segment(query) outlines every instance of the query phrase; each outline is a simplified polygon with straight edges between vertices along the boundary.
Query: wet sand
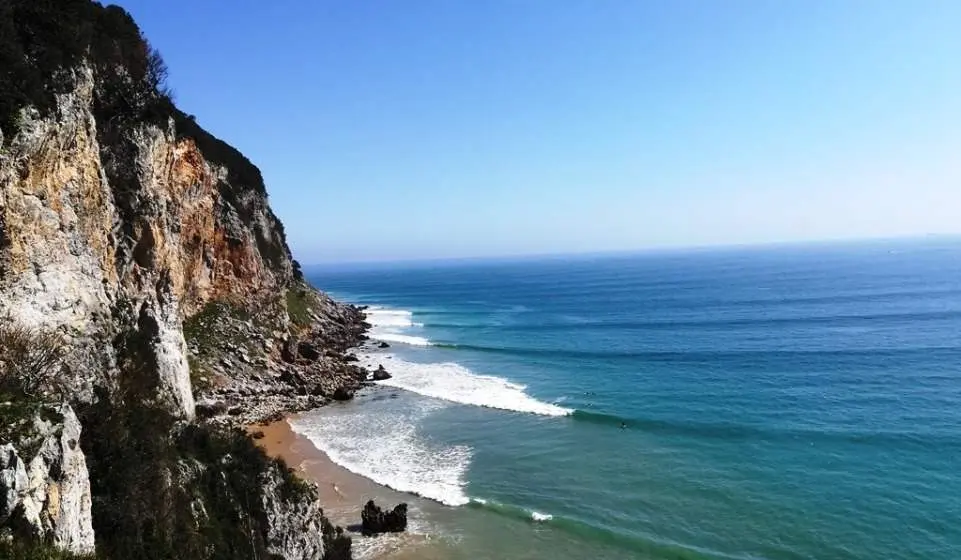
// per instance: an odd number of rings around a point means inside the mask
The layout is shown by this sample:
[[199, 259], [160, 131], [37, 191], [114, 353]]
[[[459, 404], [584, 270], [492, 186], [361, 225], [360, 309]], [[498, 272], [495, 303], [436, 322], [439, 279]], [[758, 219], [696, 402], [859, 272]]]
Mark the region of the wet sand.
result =
[[270, 455], [283, 458], [289, 466], [299, 471], [304, 478], [317, 483], [319, 498], [326, 516], [334, 523], [352, 530], [354, 557], [359, 559], [398, 560], [410, 558], [437, 558], [431, 549], [429, 531], [425, 534], [416, 532], [417, 520], [409, 517], [408, 532], [369, 538], [361, 536], [358, 532], [363, 504], [372, 499], [382, 508], [391, 508], [401, 502], [411, 503], [414, 499], [410, 495], [394, 491], [353, 473], [332, 462], [327, 455], [318, 449], [305, 437], [295, 432], [285, 419], [263, 426], [257, 425], [246, 428], [249, 433], [263, 432], [264, 436], [254, 441]]

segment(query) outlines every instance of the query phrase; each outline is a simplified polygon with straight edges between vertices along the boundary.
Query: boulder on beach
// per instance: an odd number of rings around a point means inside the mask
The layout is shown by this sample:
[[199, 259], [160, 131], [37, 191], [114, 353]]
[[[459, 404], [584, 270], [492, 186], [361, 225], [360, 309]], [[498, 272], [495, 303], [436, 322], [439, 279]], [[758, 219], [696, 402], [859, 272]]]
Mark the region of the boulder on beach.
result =
[[373, 380], [378, 381], [389, 379], [391, 378], [391, 376], [382, 365], [379, 365], [377, 369], [373, 372], [372, 376]]
[[398, 504], [393, 510], [385, 512], [370, 499], [364, 507], [361, 515], [362, 519], [361, 533], [365, 536], [372, 536], [389, 532], [402, 532], [406, 530], [407, 524], [407, 503]]
[[378, 348], [383, 349], [390, 348], [390, 345], [386, 342], [381, 341], [378, 345]]

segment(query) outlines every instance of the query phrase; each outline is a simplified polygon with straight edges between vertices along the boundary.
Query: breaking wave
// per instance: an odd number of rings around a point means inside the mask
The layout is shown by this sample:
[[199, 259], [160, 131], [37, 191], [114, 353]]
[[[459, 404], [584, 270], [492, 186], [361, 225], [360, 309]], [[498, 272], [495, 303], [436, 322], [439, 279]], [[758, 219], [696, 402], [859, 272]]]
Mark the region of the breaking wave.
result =
[[442, 404], [423, 401], [401, 411], [387, 412], [372, 406], [351, 407], [336, 411], [326, 410], [305, 414], [290, 420], [293, 429], [306, 437], [319, 449], [325, 452], [333, 462], [349, 470], [395, 490], [415, 494], [451, 506], [465, 505], [469, 501], [464, 491], [466, 476], [472, 455], [472, 448], [461, 445], [444, 446], [425, 441], [418, 433], [418, 427], [424, 418], [436, 410], [443, 408]]
[[371, 338], [380, 341], [420, 346], [430, 346], [430, 341], [426, 338], [404, 333], [406, 329], [423, 327], [412, 320], [413, 315], [411, 311], [377, 306], [372, 306], [365, 311], [367, 321], [372, 325], [368, 334]]
[[535, 399], [525, 392], [525, 386], [494, 376], [476, 374], [464, 366], [453, 362], [435, 363], [419, 363], [409, 362], [391, 354], [375, 354], [364, 359], [364, 366], [374, 368], [382, 364], [393, 377], [377, 383], [384, 385], [399, 388], [433, 398], [455, 403], [548, 416], [568, 416], [573, 410]]

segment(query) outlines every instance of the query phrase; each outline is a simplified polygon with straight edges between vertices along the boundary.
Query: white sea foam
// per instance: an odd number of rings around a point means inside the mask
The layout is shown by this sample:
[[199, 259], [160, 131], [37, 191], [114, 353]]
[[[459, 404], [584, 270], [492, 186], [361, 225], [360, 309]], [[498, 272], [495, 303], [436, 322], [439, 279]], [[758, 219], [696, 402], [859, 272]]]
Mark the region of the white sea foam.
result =
[[542, 522], [549, 521], [553, 519], [553, 515], [541, 513], [536, 511], [532, 511], [531, 516], [532, 520], [536, 522]]
[[364, 358], [363, 365], [372, 369], [383, 364], [392, 377], [377, 383], [403, 389], [437, 399], [463, 404], [550, 416], [563, 416], [571, 414], [572, 410], [538, 400], [525, 393], [525, 386], [494, 376], [476, 374], [458, 363], [412, 363], [390, 354], [377, 354]]
[[423, 337], [407, 334], [406, 329], [421, 327], [423, 325], [412, 321], [412, 311], [375, 306], [367, 309], [366, 314], [367, 321], [372, 325], [368, 335], [373, 339], [388, 342], [420, 346], [430, 346], [429, 340]]
[[416, 346], [430, 346], [431, 344], [429, 340], [423, 337], [392, 333], [378, 332], [372, 329], [368, 336], [374, 339], [386, 342], [398, 343]]
[[376, 306], [368, 308], [365, 312], [367, 317], [367, 321], [373, 326], [378, 327], [409, 327], [413, 325], [412, 318], [412, 312], [405, 310], [399, 310]]
[[417, 427], [426, 416], [444, 406], [435, 402], [423, 401], [400, 410], [384, 410], [369, 403], [337, 409], [327, 409], [305, 414], [290, 421], [294, 430], [304, 435], [318, 448], [324, 451], [332, 461], [356, 473], [396, 490], [416, 494], [452, 506], [465, 505], [469, 500], [464, 491], [466, 475], [472, 454], [471, 448], [466, 446], [441, 446], [426, 442], [417, 434]]

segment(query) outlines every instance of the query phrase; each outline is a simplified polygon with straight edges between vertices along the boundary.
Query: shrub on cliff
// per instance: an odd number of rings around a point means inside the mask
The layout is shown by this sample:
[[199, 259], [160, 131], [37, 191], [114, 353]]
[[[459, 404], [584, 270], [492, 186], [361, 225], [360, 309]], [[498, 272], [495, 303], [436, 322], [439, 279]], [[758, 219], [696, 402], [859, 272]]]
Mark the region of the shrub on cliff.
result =
[[63, 360], [67, 354], [68, 347], [60, 334], [52, 330], [28, 327], [9, 317], [0, 318], [0, 391], [12, 396], [35, 397], [46, 391], [53, 391], [59, 393], [58, 377], [62, 369]]
[[302, 286], [296, 286], [289, 289], [286, 293], [286, 300], [288, 316], [293, 324], [299, 327], [308, 327], [311, 323], [311, 312], [312, 304], [310, 300], [311, 296], [307, 289]]
[[0, 537], [0, 559], [21, 560], [98, 560], [99, 557], [95, 555], [77, 555], [62, 551], [52, 546], [38, 543], [29, 543], [21, 541], [5, 540]]

